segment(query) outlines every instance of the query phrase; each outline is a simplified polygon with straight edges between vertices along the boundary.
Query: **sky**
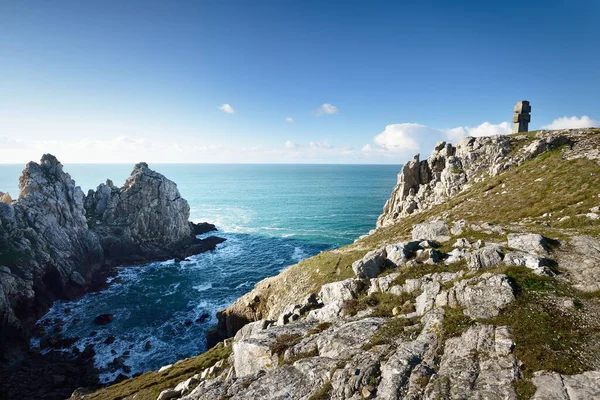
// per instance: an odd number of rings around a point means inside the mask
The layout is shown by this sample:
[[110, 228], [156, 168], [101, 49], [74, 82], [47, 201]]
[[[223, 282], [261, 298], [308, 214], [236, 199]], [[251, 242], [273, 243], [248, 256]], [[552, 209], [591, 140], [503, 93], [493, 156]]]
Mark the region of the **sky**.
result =
[[313, 1], [309, 0], [205, 1], [63, 1], [0, 0], [0, 163], [22, 163], [39, 159], [44, 152], [54, 153], [63, 163], [153, 162], [158, 163], [402, 163], [418, 152], [427, 155], [438, 140], [456, 141], [463, 135], [509, 134], [513, 107], [518, 100], [530, 100], [532, 107], [530, 130], [600, 126], [600, 2], [596, 0], [462, 1]]

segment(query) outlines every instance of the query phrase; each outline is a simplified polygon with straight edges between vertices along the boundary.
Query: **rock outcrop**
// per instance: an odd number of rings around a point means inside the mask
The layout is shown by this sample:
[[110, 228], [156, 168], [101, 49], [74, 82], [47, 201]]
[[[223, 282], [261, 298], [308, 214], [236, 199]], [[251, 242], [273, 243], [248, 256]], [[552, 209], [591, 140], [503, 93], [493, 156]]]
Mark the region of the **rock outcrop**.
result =
[[596, 137], [590, 137], [588, 129], [572, 129], [574, 130], [540, 131], [533, 136], [523, 135], [510, 136], [504, 135], [485, 137], [465, 137], [460, 139], [455, 146], [449, 143], [441, 142], [436, 145], [431, 155], [422, 161], [419, 154], [404, 165], [398, 176], [398, 182], [384, 208], [383, 212], [377, 222], [377, 227], [387, 226], [404, 217], [427, 210], [436, 205], [444, 202], [461, 191], [490, 176], [494, 176], [541, 154], [564, 145], [569, 145], [570, 151], [567, 157], [572, 158], [584, 157], [595, 160], [600, 159], [600, 153]]
[[53, 155], [45, 154], [40, 163], [28, 162], [19, 182], [20, 193], [18, 201], [11, 204], [0, 203], [0, 317], [0, 357], [5, 361], [27, 347], [28, 326], [44, 313], [55, 299], [69, 297], [81, 292], [87, 281], [91, 280], [92, 274], [104, 265], [104, 255], [97, 236], [88, 229], [84, 206], [84, 194], [67, 173], [63, 172], [63, 167]]
[[96, 191], [90, 190], [85, 200], [86, 215], [91, 229], [99, 238], [106, 257], [112, 263], [137, 263], [149, 260], [166, 259], [176, 257], [184, 258], [189, 255], [212, 249], [221, 241], [217, 238], [195, 239], [196, 232], [204, 232], [211, 227], [194, 225], [188, 222], [190, 209], [186, 200], [182, 198], [176, 184], [160, 174], [150, 169], [146, 163], [137, 163], [122, 188], [117, 188], [110, 179], [104, 184], [99, 185]]
[[62, 165], [53, 155], [45, 154], [39, 163], [29, 162], [19, 180], [20, 194], [18, 200], [8, 203], [0, 200], [0, 362], [11, 360], [28, 348], [29, 327], [44, 313], [56, 299], [72, 298], [85, 293], [95, 274], [119, 263], [130, 263], [186, 256], [215, 248], [223, 239], [215, 237], [197, 240], [195, 232], [212, 230], [210, 224], [197, 226], [189, 222], [189, 205], [181, 197], [175, 183], [148, 168], [145, 163], [137, 164], [123, 188], [118, 189], [109, 181], [86, 196], [65, 171]]

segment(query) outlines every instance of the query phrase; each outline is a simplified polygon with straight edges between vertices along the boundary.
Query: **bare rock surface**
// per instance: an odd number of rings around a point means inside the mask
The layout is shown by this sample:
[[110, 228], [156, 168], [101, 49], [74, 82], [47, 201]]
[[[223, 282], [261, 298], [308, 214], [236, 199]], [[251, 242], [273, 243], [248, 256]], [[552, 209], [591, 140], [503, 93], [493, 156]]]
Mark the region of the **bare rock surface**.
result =
[[430, 240], [440, 242], [446, 241], [450, 239], [450, 230], [447, 223], [442, 220], [436, 220], [434, 221], [428, 222], [414, 225], [412, 232], [412, 236], [413, 240]]
[[532, 380], [537, 389], [531, 400], [577, 400], [600, 399], [600, 371], [590, 371], [577, 375], [562, 375], [555, 372], [539, 371]]
[[547, 244], [547, 240], [540, 234], [528, 233], [512, 233], [507, 235], [507, 241], [508, 247], [528, 253], [542, 255], [548, 255], [549, 249]]
[[517, 360], [513, 353], [514, 344], [506, 327], [497, 327], [490, 325], [477, 325], [470, 328], [459, 337], [451, 338], [446, 341], [438, 372], [431, 379], [425, 392], [425, 399], [453, 398], [460, 399], [518, 399], [511, 383], [519, 377], [519, 370]]
[[600, 289], [600, 239], [594, 238], [590, 236], [576, 236], [571, 239], [571, 241], [558, 252], [559, 265], [567, 271], [565, 278], [569, 280], [575, 288], [583, 291], [592, 292]]

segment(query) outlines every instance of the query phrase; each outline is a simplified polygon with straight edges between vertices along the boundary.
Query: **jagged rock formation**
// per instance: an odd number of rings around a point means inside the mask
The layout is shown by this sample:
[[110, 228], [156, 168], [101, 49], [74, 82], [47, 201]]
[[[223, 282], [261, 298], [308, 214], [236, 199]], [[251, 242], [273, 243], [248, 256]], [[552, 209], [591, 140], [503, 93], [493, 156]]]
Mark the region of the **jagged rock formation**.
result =
[[28, 345], [23, 339], [27, 337], [28, 326], [44, 313], [55, 299], [68, 297], [80, 292], [93, 275], [104, 263], [104, 255], [97, 236], [88, 230], [83, 204], [84, 194], [67, 173], [63, 172], [63, 167], [53, 155], [45, 154], [39, 164], [32, 162], [28, 163], [19, 181], [20, 194], [18, 201], [12, 204], [0, 203], [0, 311], [0, 357], [6, 361]]
[[123, 187], [118, 189], [109, 181], [95, 192], [90, 191], [87, 198], [54, 156], [45, 154], [39, 163], [29, 162], [19, 180], [20, 195], [18, 201], [10, 203], [0, 202], [0, 362], [12, 359], [28, 346], [29, 327], [47, 310], [54, 300], [61, 298], [71, 298], [85, 292], [95, 273], [120, 263], [129, 263], [186, 256], [215, 248], [223, 239], [215, 237], [200, 240], [195, 237], [198, 231], [204, 233], [213, 229], [210, 225], [196, 225], [189, 222], [189, 205], [180, 195], [175, 183], [148, 168], [146, 163], [137, 164]]
[[533, 141], [529, 135], [480, 137], [465, 137], [459, 140], [456, 146], [445, 142], [438, 143], [431, 155], [425, 160], [421, 160], [418, 154], [404, 165], [398, 177], [398, 183], [377, 222], [378, 227], [387, 226], [406, 216], [427, 210], [469, 187], [471, 183], [480, 181], [488, 177], [497, 175], [513, 166], [518, 165], [540, 154], [567, 144], [571, 147], [570, 158], [583, 157], [594, 159], [600, 159], [596, 136], [591, 138], [587, 129], [575, 129], [577, 130], [541, 131], [536, 134]]
[[146, 163], [137, 163], [122, 188], [117, 188], [110, 179], [104, 184], [99, 185], [96, 191], [90, 190], [85, 200], [86, 213], [91, 230], [98, 235], [106, 256], [110, 261], [120, 263], [133, 263], [175, 257], [183, 258], [189, 255], [198, 253], [216, 245], [216, 238], [208, 240], [197, 240], [195, 235], [203, 231], [188, 222], [189, 216], [189, 206], [186, 200], [182, 198], [175, 183], [149, 168]]

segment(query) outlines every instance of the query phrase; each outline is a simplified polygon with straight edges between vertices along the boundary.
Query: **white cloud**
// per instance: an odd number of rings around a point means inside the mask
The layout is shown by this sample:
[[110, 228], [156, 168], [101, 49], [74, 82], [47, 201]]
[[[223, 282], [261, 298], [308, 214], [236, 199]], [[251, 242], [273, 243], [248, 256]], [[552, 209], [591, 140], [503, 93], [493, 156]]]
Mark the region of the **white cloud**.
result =
[[336, 114], [340, 113], [338, 107], [328, 103], [324, 103], [320, 108], [316, 110], [316, 114], [317, 116], [321, 116], [329, 114]]
[[21, 140], [17, 139], [15, 139], [5, 136], [0, 136], [0, 146], [4, 149], [21, 149], [26, 148], [28, 147], [26, 143]]
[[594, 120], [587, 116], [583, 116], [580, 118], [574, 116], [572, 117], [563, 117], [556, 119], [551, 123], [547, 125], [542, 126], [541, 128], [550, 130], [563, 129], [584, 128], [593, 127], [600, 127], [600, 121]]
[[373, 147], [369, 144], [367, 144], [365, 145], [361, 148], [362, 153], [363, 152], [368, 153], [372, 151], [373, 151]]
[[329, 149], [333, 148], [333, 146], [326, 142], [309, 142], [309, 146], [314, 149]]
[[440, 132], [427, 126], [414, 123], [403, 123], [401, 124], [395, 124], [387, 125], [384, 131], [374, 138], [374, 143], [386, 150], [394, 152], [415, 152], [419, 150], [418, 139], [424, 139], [433, 134], [437, 136]]
[[231, 105], [226, 103], [218, 108], [226, 113], [231, 114], [235, 113], [235, 111]]
[[507, 134], [511, 132], [510, 125], [507, 121], [497, 124], [492, 124], [487, 121], [475, 127], [463, 126], [450, 129], [438, 129], [415, 123], [404, 123], [387, 125], [384, 131], [372, 139], [375, 145], [367, 144], [361, 148], [362, 153], [372, 156], [384, 157], [407, 158], [422, 151], [428, 154], [422, 154], [422, 158], [426, 157], [433, 149], [435, 144], [440, 141], [448, 141], [456, 143], [457, 140], [464, 136], [485, 136], [492, 135]]
[[291, 117], [287, 117], [285, 120], [285, 121], [290, 123], [294, 123], [296, 121]]
[[294, 150], [300, 147], [299, 146], [297, 143], [296, 143], [290, 140], [287, 140], [284, 145], [286, 149]]
[[487, 122], [485, 122], [475, 127], [463, 126], [450, 129], [444, 130], [446, 133], [449, 140], [456, 140], [464, 136], [472, 136], [476, 137], [481, 136], [489, 136], [510, 134], [512, 132], [511, 127], [509, 122], [502, 122], [498, 124], [494, 124]]
[[462, 137], [467, 135], [467, 131], [465, 127], [455, 127], [457, 128], [448, 129], [444, 130], [447, 136], [448, 140], [452, 141], [456, 141]]

